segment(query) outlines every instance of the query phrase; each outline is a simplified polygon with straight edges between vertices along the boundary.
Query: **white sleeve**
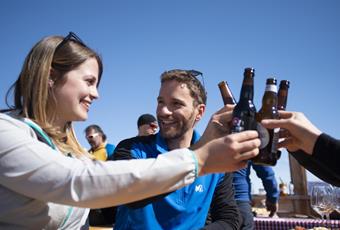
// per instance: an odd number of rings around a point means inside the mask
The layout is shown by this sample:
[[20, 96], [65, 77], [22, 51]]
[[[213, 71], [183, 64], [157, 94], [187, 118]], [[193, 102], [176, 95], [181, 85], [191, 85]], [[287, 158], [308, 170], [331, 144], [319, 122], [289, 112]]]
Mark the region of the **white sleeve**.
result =
[[186, 149], [175, 150], [165, 154], [160, 155], [155, 159], [148, 159], [104, 162], [89, 160], [85, 161], [64, 156], [43, 143], [37, 140], [30, 134], [32, 130], [25, 125], [19, 124], [22, 122], [12, 119], [4, 119], [1, 115], [0, 120], [0, 185], [16, 193], [39, 200], [90, 208], [94, 208], [117, 205], [172, 191], [189, 184], [195, 180], [195, 162], [190, 151]]

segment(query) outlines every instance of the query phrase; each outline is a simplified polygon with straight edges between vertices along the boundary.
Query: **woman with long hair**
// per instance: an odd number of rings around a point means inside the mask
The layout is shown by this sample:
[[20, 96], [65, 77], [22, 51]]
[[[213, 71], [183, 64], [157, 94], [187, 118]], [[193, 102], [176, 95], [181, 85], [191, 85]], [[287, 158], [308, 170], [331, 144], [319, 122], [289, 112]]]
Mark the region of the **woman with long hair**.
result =
[[193, 182], [197, 176], [215, 172], [233, 171], [245, 166], [245, 161], [258, 153], [259, 140], [255, 131], [244, 132], [239, 134], [226, 135], [229, 130], [227, 123], [231, 117], [232, 107], [226, 107], [214, 114], [200, 141], [190, 149], [177, 149], [153, 159], [107, 162], [95, 161], [78, 142], [71, 122], [86, 120], [92, 102], [99, 97], [97, 88], [101, 79], [103, 68], [100, 56], [80, 40], [72, 31], [67, 37], [51, 36], [43, 38], [31, 50], [26, 58], [19, 77], [14, 84], [14, 103], [6, 113], [0, 113], [0, 229], [88, 229], [87, 216], [90, 208], [99, 208], [113, 206], [172, 191]]

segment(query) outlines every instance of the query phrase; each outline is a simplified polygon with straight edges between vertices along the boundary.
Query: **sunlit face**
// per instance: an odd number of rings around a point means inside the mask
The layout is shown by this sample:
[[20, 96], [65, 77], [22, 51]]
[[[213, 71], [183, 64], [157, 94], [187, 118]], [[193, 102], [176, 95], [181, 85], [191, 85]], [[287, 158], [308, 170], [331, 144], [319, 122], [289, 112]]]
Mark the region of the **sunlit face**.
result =
[[88, 119], [88, 113], [91, 104], [94, 100], [98, 98], [97, 84], [98, 80], [99, 68], [96, 58], [90, 58], [83, 63], [75, 69], [70, 71], [65, 74], [63, 83], [52, 86], [52, 89], [54, 93], [57, 103], [55, 111], [57, 116], [57, 120], [55, 125], [62, 127], [68, 122], [73, 121], [82, 121]]
[[197, 121], [201, 119], [204, 111], [205, 105], [194, 106], [193, 99], [190, 94], [190, 92], [186, 85], [187, 84], [180, 83], [174, 80], [164, 82], [161, 86], [158, 98], [157, 112], [157, 117], [161, 134], [164, 139], [177, 139], [182, 137], [187, 134], [192, 135], [194, 125]]

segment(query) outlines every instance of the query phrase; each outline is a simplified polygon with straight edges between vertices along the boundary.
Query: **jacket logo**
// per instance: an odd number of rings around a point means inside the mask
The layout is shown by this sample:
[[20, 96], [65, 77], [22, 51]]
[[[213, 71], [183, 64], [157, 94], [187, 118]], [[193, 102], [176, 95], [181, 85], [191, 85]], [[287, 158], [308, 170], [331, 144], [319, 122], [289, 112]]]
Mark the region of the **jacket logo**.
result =
[[198, 184], [200, 185], [196, 185], [195, 188], [195, 192], [203, 192], [203, 188], [202, 184]]

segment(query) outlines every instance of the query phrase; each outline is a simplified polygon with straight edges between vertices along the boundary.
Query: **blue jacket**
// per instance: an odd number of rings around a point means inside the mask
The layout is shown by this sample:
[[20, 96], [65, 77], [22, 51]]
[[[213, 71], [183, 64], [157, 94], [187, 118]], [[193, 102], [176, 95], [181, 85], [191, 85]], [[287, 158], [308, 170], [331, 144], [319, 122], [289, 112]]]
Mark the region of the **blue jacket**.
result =
[[[239, 218], [236, 203], [233, 197], [232, 180], [232, 174], [227, 176], [228, 180], [224, 179], [224, 174], [210, 174], [196, 179], [194, 183], [176, 191], [129, 204], [120, 206], [117, 209], [115, 229], [150, 229], [154, 230], [161, 229], [199, 229], [204, 227], [211, 203], [214, 210], [210, 211], [213, 221], [223, 221], [224, 226], [229, 225], [220, 229], [237, 229]], [[154, 158], [158, 155], [168, 151], [165, 141], [159, 134], [142, 137], [136, 137], [129, 139], [123, 141], [117, 145], [114, 155], [114, 159], [131, 159]], [[192, 143], [196, 142], [200, 136], [195, 132], [193, 136]], [[210, 226], [214, 226], [213, 222]], [[219, 229], [212, 227], [211, 229]]]
[[107, 143], [105, 147], [106, 149], [107, 154], [107, 158], [110, 159], [111, 158], [113, 154], [115, 149], [115, 145]]
[[251, 163], [250, 160], [247, 167], [236, 172], [234, 172], [233, 179], [233, 183], [235, 190], [235, 199], [238, 201], [251, 201], [251, 191], [250, 170], [252, 166], [257, 175], [262, 181], [264, 188], [266, 192], [266, 199], [272, 203], [278, 202], [279, 196], [279, 190], [278, 186], [273, 169], [269, 166], [256, 165]]

